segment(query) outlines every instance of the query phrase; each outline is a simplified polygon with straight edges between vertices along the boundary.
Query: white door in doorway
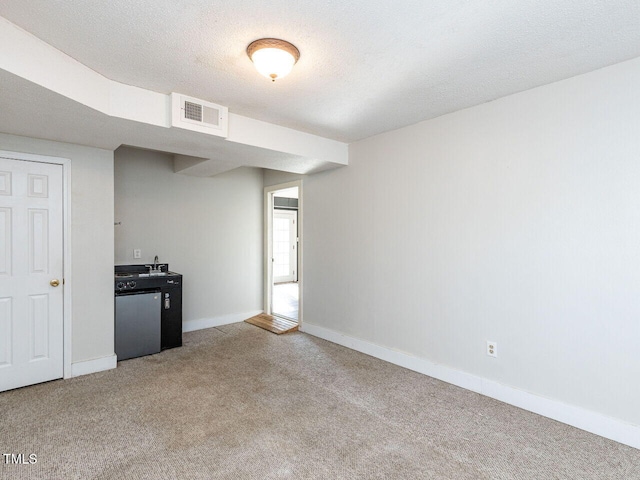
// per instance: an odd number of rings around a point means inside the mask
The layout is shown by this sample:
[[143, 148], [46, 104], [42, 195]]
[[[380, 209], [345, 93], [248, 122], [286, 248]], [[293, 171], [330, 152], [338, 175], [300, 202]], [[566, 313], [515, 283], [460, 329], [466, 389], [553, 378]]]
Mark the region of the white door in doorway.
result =
[[61, 165], [57, 165], [0, 158], [0, 391], [12, 389], [63, 377], [63, 173]]
[[297, 211], [275, 210], [273, 216], [273, 283], [280, 283], [297, 281]]

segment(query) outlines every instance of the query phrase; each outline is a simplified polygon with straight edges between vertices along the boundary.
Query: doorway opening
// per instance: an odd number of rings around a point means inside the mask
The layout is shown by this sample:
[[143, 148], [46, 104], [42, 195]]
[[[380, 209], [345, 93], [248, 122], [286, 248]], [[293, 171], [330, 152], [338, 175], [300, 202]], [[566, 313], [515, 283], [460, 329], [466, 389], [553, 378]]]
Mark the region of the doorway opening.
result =
[[265, 188], [266, 244], [265, 264], [266, 268], [265, 313], [290, 321], [298, 325], [301, 321], [301, 287], [302, 283], [301, 266], [302, 205], [301, 196], [301, 182], [297, 181]]

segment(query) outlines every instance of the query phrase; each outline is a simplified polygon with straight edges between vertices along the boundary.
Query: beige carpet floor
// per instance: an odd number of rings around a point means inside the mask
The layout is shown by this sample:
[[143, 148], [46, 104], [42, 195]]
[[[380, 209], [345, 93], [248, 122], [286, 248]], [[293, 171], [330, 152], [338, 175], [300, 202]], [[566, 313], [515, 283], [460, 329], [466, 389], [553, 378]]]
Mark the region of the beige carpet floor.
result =
[[301, 333], [278, 336], [243, 322], [231, 325], [185, 334], [185, 347], [119, 363], [117, 369], [64, 381], [52, 382], [0, 394], [0, 453], [37, 453], [36, 465], [0, 465], [0, 478], [17, 479], [475, 479], [640, 479], [640, 451], [605, 439]]

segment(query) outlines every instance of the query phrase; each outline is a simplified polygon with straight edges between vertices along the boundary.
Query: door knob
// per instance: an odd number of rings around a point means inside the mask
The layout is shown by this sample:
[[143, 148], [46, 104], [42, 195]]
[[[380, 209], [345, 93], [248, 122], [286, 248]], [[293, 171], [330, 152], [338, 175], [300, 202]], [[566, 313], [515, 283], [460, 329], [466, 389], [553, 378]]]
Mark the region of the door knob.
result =
[[54, 287], [55, 287], [59, 286], [60, 282], [58, 279], [54, 279], [50, 281], [50, 285]]

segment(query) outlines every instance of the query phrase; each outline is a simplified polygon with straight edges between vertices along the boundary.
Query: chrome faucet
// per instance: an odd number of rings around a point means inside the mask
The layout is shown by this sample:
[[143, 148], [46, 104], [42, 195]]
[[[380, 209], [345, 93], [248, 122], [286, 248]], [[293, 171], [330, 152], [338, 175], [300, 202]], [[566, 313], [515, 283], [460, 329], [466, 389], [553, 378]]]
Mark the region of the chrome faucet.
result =
[[158, 267], [159, 259], [157, 254], [154, 258], [154, 261], [153, 270], [156, 271], [158, 270]]

